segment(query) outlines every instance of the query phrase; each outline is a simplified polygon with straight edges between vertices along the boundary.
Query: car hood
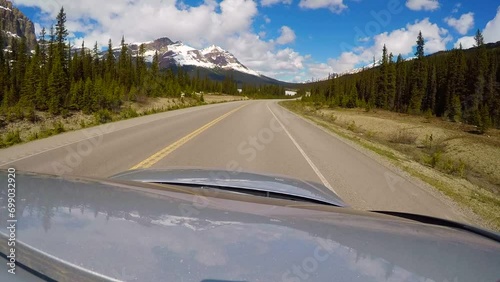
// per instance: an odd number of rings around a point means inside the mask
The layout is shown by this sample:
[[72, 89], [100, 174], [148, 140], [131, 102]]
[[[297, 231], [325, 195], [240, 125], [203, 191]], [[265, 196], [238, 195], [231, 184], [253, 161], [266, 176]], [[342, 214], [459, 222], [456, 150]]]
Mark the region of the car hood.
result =
[[[99, 180], [28, 174], [16, 174], [17, 226], [18, 260], [60, 281], [76, 279], [72, 271], [81, 271], [77, 281], [84, 281], [84, 275], [130, 281], [402, 281], [496, 281], [500, 276], [500, 247], [498, 242], [465, 231], [420, 223], [395, 217], [324, 205], [308, 204], [223, 192], [218, 192], [216, 196], [200, 194], [198, 189], [169, 185], [159, 185], [113, 180]], [[7, 186], [0, 185], [0, 222], [7, 222]], [[7, 247], [5, 238], [0, 238], [0, 251], [5, 252]], [[0, 172], [0, 183], [7, 183], [6, 172]], [[5, 271], [6, 264], [2, 264], [0, 271]]]
[[185, 168], [179, 168], [175, 169], [147, 169], [131, 170], [112, 176], [112, 179], [130, 180], [135, 181], [151, 183], [161, 183], [208, 186], [213, 187], [224, 187], [237, 188], [243, 190], [248, 190], [281, 194], [295, 196], [343, 207], [348, 206], [331, 190], [321, 184], [313, 182], [294, 179], [282, 176], [257, 174], [255, 173], [231, 171]]

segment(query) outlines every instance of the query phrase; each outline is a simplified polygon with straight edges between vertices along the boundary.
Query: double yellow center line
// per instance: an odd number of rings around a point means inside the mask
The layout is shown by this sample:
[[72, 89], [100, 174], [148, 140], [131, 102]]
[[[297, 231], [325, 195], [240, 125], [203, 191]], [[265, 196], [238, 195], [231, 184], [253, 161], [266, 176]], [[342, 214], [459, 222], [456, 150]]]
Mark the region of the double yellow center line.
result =
[[222, 120], [245, 106], [246, 104], [235, 109], [230, 111], [199, 128], [185, 136], [168, 146], [162, 149], [136, 165], [130, 168], [130, 170], [135, 169], [145, 168], [149, 168], [160, 160], [168, 155], [180, 147], [206, 130]]

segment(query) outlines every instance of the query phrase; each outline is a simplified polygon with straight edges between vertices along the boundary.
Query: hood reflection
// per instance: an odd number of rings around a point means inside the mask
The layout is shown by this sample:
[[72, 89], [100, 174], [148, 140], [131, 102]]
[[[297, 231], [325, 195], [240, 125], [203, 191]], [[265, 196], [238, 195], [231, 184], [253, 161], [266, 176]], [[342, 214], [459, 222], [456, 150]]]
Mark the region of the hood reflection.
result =
[[[265, 205], [222, 200], [211, 201], [202, 209], [195, 209], [192, 195], [165, 191], [156, 193], [142, 192], [113, 187], [99, 182], [71, 182], [56, 178], [18, 175], [18, 239], [62, 259], [117, 279], [147, 281], [200, 281], [205, 279], [255, 281], [328, 281], [332, 280], [351, 281], [426, 281], [477, 280], [477, 273], [487, 280], [495, 280], [500, 274], [496, 267], [500, 262], [498, 245], [487, 240], [479, 239], [462, 232], [451, 233], [446, 229], [437, 229], [421, 225], [417, 231], [413, 225], [366, 217], [280, 207], [269, 208]], [[6, 221], [6, 187], [0, 188], [0, 221]], [[0, 181], [5, 181], [5, 176], [0, 172]], [[191, 207], [190, 213], [186, 213], [185, 206]], [[442, 262], [451, 262], [446, 267]]]

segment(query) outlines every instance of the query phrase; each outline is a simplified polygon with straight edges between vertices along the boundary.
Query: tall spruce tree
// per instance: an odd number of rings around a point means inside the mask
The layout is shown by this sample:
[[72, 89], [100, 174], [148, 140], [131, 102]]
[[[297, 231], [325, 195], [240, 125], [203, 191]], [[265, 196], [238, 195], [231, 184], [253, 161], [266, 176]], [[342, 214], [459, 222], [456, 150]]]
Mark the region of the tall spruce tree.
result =
[[390, 110], [394, 110], [396, 93], [396, 65], [393, 60], [393, 55], [394, 54], [390, 53], [388, 62], [387, 79], [387, 103], [386, 108]]
[[425, 58], [424, 47], [425, 43], [421, 32], [420, 31], [417, 40], [417, 46], [415, 56], [417, 57], [414, 61], [411, 81], [411, 88], [409, 104], [409, 113], [420, 113], [422, 101], [426, 91], [426, 71]]
[[377, 84], [377, 90], [376, 107], [381, 108], [387, 108], [387, 100], [389, 84], [388, 79], [388, 66], [389, 62], [388, 57], [388, 53], [385, 43], [382, 52], [382, 56], [380, 64], [380, 69]]

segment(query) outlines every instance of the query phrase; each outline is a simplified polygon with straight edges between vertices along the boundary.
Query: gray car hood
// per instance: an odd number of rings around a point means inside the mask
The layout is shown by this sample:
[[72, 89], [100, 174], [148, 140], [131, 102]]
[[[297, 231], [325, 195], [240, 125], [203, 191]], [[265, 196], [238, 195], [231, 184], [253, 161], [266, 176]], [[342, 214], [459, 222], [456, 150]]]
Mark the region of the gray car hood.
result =
[[[497, 281], [500, 277], [500, 243], [465, 231], [419, 223], [404, 219], [324, 205], [308, 204], [223, 192], [218, 193], [216, 197], [199, 195], [199, 189], [121, 181], [95, 180], [26, 174], [17, 174], [17, 237], [19, 251], [25, 251], [18, 258], [20, 262], [28, 264], [32, 262], [47, 275], [63, 281], [84, 281], [83, 276], [75, 277], [75, 273], [63, 271], [64, 265], [71, 266], [96, 277], [132, 281], [423, 281]], [[7, 222], [7, 185], [0, 185], [0, 222]], [[0, 251], [5, 252], [6, 238], [0, 238]], [[7, 183], [5, 172], [0, 172], [0, 183]], [[6, 265], [2, 263], [0, 270], [4, 273]]]

